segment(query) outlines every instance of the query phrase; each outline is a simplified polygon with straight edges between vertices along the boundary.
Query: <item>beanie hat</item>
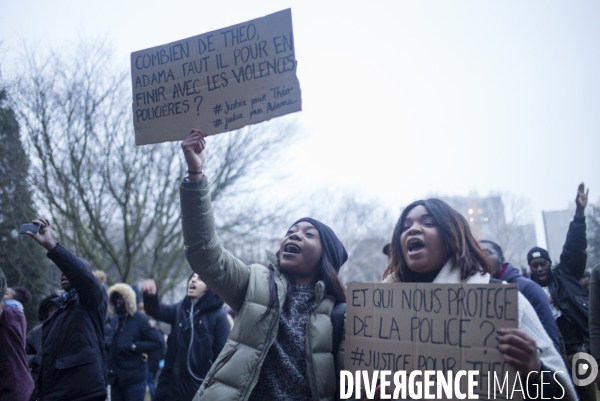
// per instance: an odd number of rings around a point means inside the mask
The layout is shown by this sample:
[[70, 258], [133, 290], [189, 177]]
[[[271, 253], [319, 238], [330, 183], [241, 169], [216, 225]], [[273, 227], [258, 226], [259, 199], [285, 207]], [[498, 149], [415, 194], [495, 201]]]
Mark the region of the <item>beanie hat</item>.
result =
[[328, 226], [321, 222], [311, 218], [302, 218], [293, 223], [291, 227], [303, 221], [309, 222], [311, 224], [316, 228], [319, 233], [323, 251], [328, 257], [337, 273], [349, 257], [343, 245], [332, 229]]
[[528, 252], [527, 257], [528, 264], [530, 263], [532, 259], [537, 258], [543, 258], [551, 262], [551, 260], [549, 256], [549, 254], [545, 249], [538, 247], [534, 247]]

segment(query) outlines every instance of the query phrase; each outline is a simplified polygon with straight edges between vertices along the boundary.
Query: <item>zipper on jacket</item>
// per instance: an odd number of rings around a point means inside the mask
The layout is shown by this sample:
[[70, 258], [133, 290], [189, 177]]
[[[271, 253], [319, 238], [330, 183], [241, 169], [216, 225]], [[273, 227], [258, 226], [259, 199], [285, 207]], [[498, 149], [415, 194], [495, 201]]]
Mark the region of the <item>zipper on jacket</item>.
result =
[[[311, 355], [311, 365], [312, 375], [308, 376], [308, 370], [307, 373], [307, 378], [309, 382], [311, 389], [311, 393], [313, 400], [319, 400], [320, 398], [319, 390], [315, 380], [316, 380], [315, 374], [313, 352], [312, 352], [311, 327], [311, 318], [317, 306], [318, 305], [313, 305], [309, 311], [309, 318], [307, 323], [305, 335], [306, 335], [306, 343], [305, 358], [307, 357], [309, 352]], [[312, 383], [310, 377], [313, 377]]]
[[248, 383], [246, 387], [242, 393], [241, 398], [242, 400], [246, 400], [248, 396], [248, 391], [251, 384], [254, 380], [258, 371], [257, 366], [260, 365], [262, 369], [262, 364], [268, 352], [268, 349], [272, 346], [271, 339], [273, 335], [273, 329], [275, 325], [279, 320], [280, 316], [280, 312], [281, 306], [278, 306], [277, 314], [273, 320], [272, 324], [269, 328], [269, 333], [266, 344], [271, 344], [264, 349], [256, 364], [253, 369], [252, 374]]

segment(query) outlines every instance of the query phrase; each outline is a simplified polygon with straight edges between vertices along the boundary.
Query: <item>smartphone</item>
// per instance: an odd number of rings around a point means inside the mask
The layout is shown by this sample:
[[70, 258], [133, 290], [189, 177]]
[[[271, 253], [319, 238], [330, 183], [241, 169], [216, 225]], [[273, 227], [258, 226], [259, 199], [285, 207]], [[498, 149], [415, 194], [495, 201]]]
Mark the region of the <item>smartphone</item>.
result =
[[34, 233], [38, 233], [40, 229], [40, 225], [31, 223], [25, 223], [27, 224], [22, 224], [19, 234], [26, 234], [28, 231]]

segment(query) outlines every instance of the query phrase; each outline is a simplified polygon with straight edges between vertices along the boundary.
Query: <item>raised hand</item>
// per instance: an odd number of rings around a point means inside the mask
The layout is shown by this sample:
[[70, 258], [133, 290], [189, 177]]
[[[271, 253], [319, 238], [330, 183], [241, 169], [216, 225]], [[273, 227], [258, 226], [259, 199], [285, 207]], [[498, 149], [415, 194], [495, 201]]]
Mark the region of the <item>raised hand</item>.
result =
[[578, 217], [584, 217], [584, 211], [586, 207], [588, 202], [588, 199], [589, 187], [586, 192], [584, 183], [580, 183], [578, 189], [576, 199], [576, 211], [575, 216]]
[[143, 292], [148, 295], [152, 296], [156, 295], [157, 291], [155, 281], [152, 279], [146, 279], [143, 283], [142, 288]]
[[192, 129], [189, 135], [181, 144], [184, 155], [188, 168], [188, 172], [190, 180], [197, 180], [203, 178], [203, 168], [206, 158], [204, 150], [206, 145], [205, 140], [206, 134], [197, 129]]
[[40, 218], [37, 220], [33, 220], [32, 223], [41, 226], [39, 232], [36, 234], [28, 231], [27, 234], [46, 249], [50, 251], [56, 247], [57, 243], [53, 240], [51, 232], [51, 224], [49, 220], [44, 218]]

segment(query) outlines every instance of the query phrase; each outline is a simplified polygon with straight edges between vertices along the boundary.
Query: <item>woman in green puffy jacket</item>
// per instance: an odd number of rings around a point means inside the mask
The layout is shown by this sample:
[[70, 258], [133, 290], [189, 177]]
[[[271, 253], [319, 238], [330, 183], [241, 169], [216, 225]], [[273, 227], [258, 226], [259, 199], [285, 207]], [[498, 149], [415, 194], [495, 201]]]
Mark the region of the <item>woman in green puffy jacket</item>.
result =
[[298, 400], [333, 400], [335, 396], [337, 377], [343, 366], [343, 331], [338, 345], [334, 351], [331, 315], [335, 304], [345, 302], [344, 288], [337, 275], [347, 256], [345, 249], [331, 228], [312, 218], [302, 218], [292, 224], [282, 241], [277, 254], [268, 254], [269, 266], [255, 264], [248, 266], [224, 249], [215, 231], [215, 225], [207, 179], [202, 172], [205, 161], [205, 134], [198, 130], [193, 130], [181, 144], [190, 175], [181, 183], [181, 197], [182, 219], [186, 256], [193, 269], [209, 287], [237, 312], [237, 319], [225, 346], [206, 377], [194, 400], [260, 400], [275, 399]]

